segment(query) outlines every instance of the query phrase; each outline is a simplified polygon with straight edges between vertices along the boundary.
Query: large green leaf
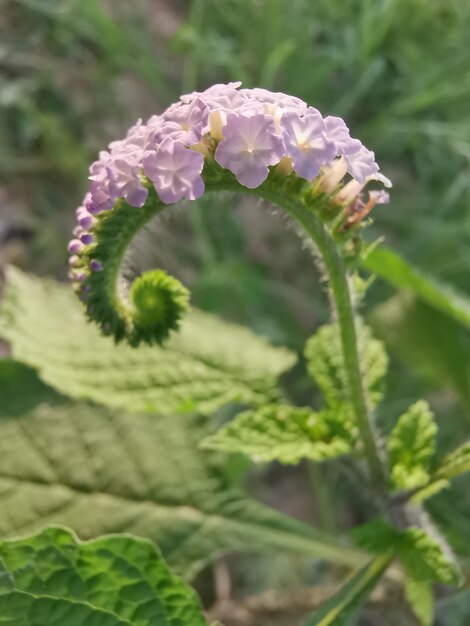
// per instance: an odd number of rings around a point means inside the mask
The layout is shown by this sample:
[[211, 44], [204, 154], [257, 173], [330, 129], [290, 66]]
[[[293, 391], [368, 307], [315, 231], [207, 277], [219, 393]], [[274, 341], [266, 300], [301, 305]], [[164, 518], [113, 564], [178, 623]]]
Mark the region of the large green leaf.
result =
[[384, 246], [380, 246], [373, 249], [363, 260], [363, 265], [369, 270], [375, 273], [397, 287], [413, 291], [419, 299], [456, 320], [470, 329], [470, 299], [464, 295], [459, 293], [447, 285], [443, 284], [427, 275], [411, 265], [392, 250]]
[[369, 595], [384, 573], [390, 563], [391, 559], [389, 555], [383, 555], [376, 558], [357, 572], [355, 576], [344, 585], [340, 590], [312, 615], [310, 619], [306, 622], [305, 626], [349, 626], [361, 605], [366, 601]]
[[[323, 393], [328, 404], [332, 407], [349, 403], [348, 379], [345, 367], [339, 328], [337, 324], [329, 324], [319, 328], [314, 336], [308, 340], [305, 351], [309, 373], [314, 379]], [[373, 337], [371, 330], [358, 318], [356, 325], [360, 362], [365, 390], [371, 407], [375, 406], [382, 400], [384, 378], [387, 370], [388, 358], [382, 343]]]
[[426, 401], [420, 400], [411, 406], [400, 418], [390, 434], [388, 442], [389, 459], [392, 481], [395, 488], [401, 490], [411, 490], [426, 485], [430, 479], [431, 462], [435, 453], [436, 445], [437, 425]]
[[61, 598], [51, 598], [47, 596], [38, 597], [24, 592], [13, 591], [0, 597], [0, 607], [2, 612], [0, 616], [0, 625], [6, 626], [134, 626], [129, 621], [120, 619], [114, 614], [101, 609], [92, 607], [88, 603], [78, 602]]
[[127, 532], [155, 540], [170, 563], [189, 576], [218, 554], [236, 550], [253, 551], [286, 551], [352, 565], [363, 562], [363, 555], [307, 525], [280, 514], [246, 497], [226, 476], [223, 460], [219, 455], [198, 449], [198, 444], [207, 433], [206, 419], [189, 414], [181, 416], [130, 415], [85, 404], [64, 402], [55, 406], [42, 404], [26, 415], [0, 419], [0, 537], [8, 537], [36, 531], [47, 523], [62, 524], [73, 528], [84, 540], [108, 533]]
[[0, 320], [0, 333], [10, 342], [16, 359], [37, 368], [42, 379], [61, 392], [72, 397], [91, 399], [99, 403], [134, 411], [150, 411], [165, 413], [189, 411], [210, 412], [229, 402], [252, 404], [263, 403], [277, 397], [276, 378], [295, 363], [295, 356], [286, 349], [274, 347], [248, 330], [199, 311], [193, 311], [165, 347], [142, 347], [137, 350], [125, 345], [115, 346], [111, 339], [104, 337], [86, 321], [82, 307], [68, 286], [26, 275], [11, 267], [7, 273], [8, 284]]
[[44, 624], [62, 626], [98, 626], [124, 624], [132, 626], [206, 626], [199, 603], [193, 591], [171, 572], [152, 542], [127, 535], [103, 537], [89, 542], [81, 542], [69, 531], [63, 528], [51, 527], [31, 537], [0, 543], [0, 622], [21, 625]]
[[50, 387], [43, 383], [32, 369], [22, 364], [9, 359], [0, 359], [0, 417], [22, 415], [41, 403], [56, 404], [61, 403], [65, 400]]
[[325, 409], [319, 412], [315, 412], [308, 408], [300, 408], [287, 405], [268, 405], [259, 409], [247, 411], [237, 416], [234, 420], [214, 434], [205, 439], [203, 443], [204, 447], [232, 452], [239, 452], [250, 457], [256, 462], [266, 462], [275, 460], [287, 464], [295, 464], [305, 458], [314, 461], [324, 461], [353, 452], [356, 435], [350, 412], [344, 406], [342, 411]]

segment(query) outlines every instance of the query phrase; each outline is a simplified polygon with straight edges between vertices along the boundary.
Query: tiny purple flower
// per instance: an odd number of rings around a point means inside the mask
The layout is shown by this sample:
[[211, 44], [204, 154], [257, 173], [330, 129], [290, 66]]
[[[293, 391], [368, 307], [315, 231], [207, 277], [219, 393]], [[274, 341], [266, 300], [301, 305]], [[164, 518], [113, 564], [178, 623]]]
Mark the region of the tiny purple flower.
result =
[[123, 197], [131, 206], [140, 207], [144, 205], [148, 195], [148, 191], [143, 186], [139, 177], [141, 166], [137, 160], [131, 155], [123, 153], [116, 156], [113, 160], [108, 163], [106, 168], [110, 181], [109, 188], [112, 189], [114, 197]]
[[280, 92], [272, 92], [263, 88], [255, 88], [251, 89], [242, 89], [238, 92], [246, 96], [251, 100], [273, 104], [288, 110], [290, 109], [298, 111], [300, 113], [305, 113], [307, 109], [307, 104], [299, 98]]
[[373, 200], [376, 204], [388, 204], [390, 201], [390, 197], [389, 193], [384, 190], [373, 190], [369, 191], [369, 198]]
[[285, 152], [283, 140], [276, 132], [275, 122], [272, 117], [265, 114], [243, 115], [231, 113], [227, 115], [227, 122], [223, 129], [223, 139], [216, 148], [215, 159], [219, 164], [233, 172], [240, 183], [249, 188], [254, 188], [260, 185], [267, 177], [269, 173], [268, 166], [277, 164]]
[[73, 270], [68, 273], [68, 278], [73, 281], [77, 282], [81, 282], [85, 281], [88, 277], [88, 275], [86, 272], [78, 270]]
[[84, 247], [84, 244], [78, 239], [73, 239], [69, 242], [68, 247], [68, 252], [71, 254], [76, 255], [83, 251]]
[[94, 238], [93, 234], [88, 232], [83, 232], [85, 233], [81, 234], [79, 238], [81, 242], [85, 245], [89, 245], [93, 243], [94, 242]]
[[168, 108], [162, 115], [163, 120], [167, 123], [161, 126], [162, 130], [166, 127], [167, 131], [166, 136], [170, 134], [167, 130], [174, 129], [173, 132], [179, 134], [174, 138], [188, 145], [198, 142], [201, 138], [204, 130], [207, 127], [209, 115], [209, 107], [199, 98], [196, 99], [190, 103], [184, 103], [180, 102]]
[[117, 196], [110, 185], [110, 179], [105, 164], [100, 161], [96, 161], [90, 168], [91, 175], [89, 176], [89, 180], [91, 181], [89, 189], [90, 195], [90, 202], [85, 203], [88, 211], [94, 214], [102, 213], [100, 212], [111, 209]]
[[86, 230], [93, 226], [95, 222], [95, 218], [88, 211], [85, 207], [82, 206], [77, 209], [76, 214], [79, 225]]
[[187, 148], [180, 142], [167, 138], [163, 142], [156, 151], [148, 152], [144, 158], [143, 164], [145, 174], [151, 179], [162, 202], [169, 204], [177, 202], [185, 198], [191, 200], [198, 199], [204, 192], [204, 184], [201, 177], [204, 161], [203, 155]]
[[102, 263], [99, 261], [95, 259], [92, 259], [90, 263], [90, 268], [92, 272], [98, 272], [102, 271]]
[[375, 161], [375, 157], [374, 153], [363, 146], [361, 142], [357, 140], [353, 140], [357, 149], [353, 152], [345, 153], [344, 156], [348, 167], [348, 171], [354, 179], [361, 183], [365, 183], [369, 177], [375, 177], [379, 170], [379, 167]]
[[351, 138], [349, 130], [342, 118], [331, 116], [326, 116], [324, 120], [326, 128], [326, 134], [328, 138], [335, 143], [337, 152], [338, 155], [342, 155], [355, 150], [356, 147]]
[[294, 168], [298, 175], [308, 180], [317, 176], [322, 165], [331, 161], [336, 153], [335, 144], [326, 137], [325, 133], [326, 127], [319, 113], [313, 112], [301, 117], [296, 111], [288, 111], [282, 116], [281, 123], [283, 130], [283, 136], [287, 154], [291, 157]]

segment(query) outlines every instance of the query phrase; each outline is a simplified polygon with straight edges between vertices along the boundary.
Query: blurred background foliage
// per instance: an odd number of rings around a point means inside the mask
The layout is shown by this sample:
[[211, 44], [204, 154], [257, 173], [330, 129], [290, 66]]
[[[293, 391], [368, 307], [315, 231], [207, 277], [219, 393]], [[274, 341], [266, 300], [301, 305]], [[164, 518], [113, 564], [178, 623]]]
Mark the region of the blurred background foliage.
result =
[[[383, 171], [394, 181], [391, 205], [377, 208], [367, 238], [381, 236], [415, 266], [470, 296], [470, 251], [470, 56], [469, 52], [470, 4], [467, 0], [143, 0], [130, 2], [87, 0], [0, 0], [0, 263], [13, 262], [40, 274], [66, 275], [66, 244], [76, 208], [85, 190], [88, 164], [107, 142], [120, 136], [137, 119], [162, 110], [182, 93], [217, 83], [241, 79], [246, 87], [261, 86], [298, 95], [325, 113], [345, 117], [354, 135], [375, 150]], [[171, 270], [191, 287], [195, 304], [245, 324], [279, 343], [301, 350], [306, 338], [328, 317], [328, 304], [319, 274], [314, 273], [309, 255], [278, 215], [245, 201], [223, 196], [204, 200], [147, 229], [131, 258], [136, 268], [157, 264]], [[419, 396], [427, 396], [439, 417], [443, 449], [448, 449], [468, 434], [470, 419], [470, 332], [427, 305], [376, 280], [366, 297], [366, 313], [393, 355], [388, 395], [379, 419], [386, 425]], [[462, 481], [431, 503], [435, 515], [450, 531], [455, 547], [470, 557], [470, 497], [467, 482]], [[302, 480], [293, 472], [273, 468], [262, 474], [262, 496], [304, 517], [321, 517], [304, 500], [289, 501], [291, 480]], [[361, 517], [361, 497], [340, 488], [341, 478], [328, 468], [332, 493], [320, 495], [318, 489], [325, 472], [312, 476], [317, 499], [330, 498], [341, 527]], [[291, 396], [300, 403], [312, 402], [312, 389], [300, 366], [285, 382]]]

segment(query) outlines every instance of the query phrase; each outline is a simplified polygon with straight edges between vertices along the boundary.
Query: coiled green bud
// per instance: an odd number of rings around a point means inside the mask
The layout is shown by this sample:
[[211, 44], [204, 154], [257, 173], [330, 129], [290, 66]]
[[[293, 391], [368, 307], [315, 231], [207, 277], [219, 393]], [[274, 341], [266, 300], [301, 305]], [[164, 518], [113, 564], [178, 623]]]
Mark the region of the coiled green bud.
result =
[[171, 331], [178, 329], [181, 318], [189, 309], [189, 300], [190, 294], [187, 288], [179, 281], [162, 270], [153, 270], [144, 273], [134, 281], [130, 293], [131, 302], [134, 308], [134, 332], [130, 339], [132, 344], [143, 341], [149, 344], [156, 343], [161, 343], [167, 338]]

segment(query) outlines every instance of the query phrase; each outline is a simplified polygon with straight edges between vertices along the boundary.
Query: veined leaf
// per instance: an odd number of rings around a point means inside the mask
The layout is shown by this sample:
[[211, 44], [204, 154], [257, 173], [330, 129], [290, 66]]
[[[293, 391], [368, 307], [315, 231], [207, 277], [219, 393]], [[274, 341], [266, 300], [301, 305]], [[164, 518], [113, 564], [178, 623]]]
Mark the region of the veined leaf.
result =
[[69, 530], [53, 527], [29, 537], [0, 543], [0, 623], [23, 624], [42, 624], [62, 626], [118, 625], [145, 626], [207, 626], [195, 593], [170, 571], [153, 543], [127, 535], [103, 537], [89, 542], [80, 542]]
[[381, 246], [372, 250], [363, 260], [363, 265], [368, 269], [397, 287], [413, 291], [418, 298], [461, 323], [470, 329], [470, 299], [427, 275], [414, 267], [389, 248]]
[[435, 452], [437, 427], [428, 405], [425, 401], [421, 400], [410, 407], [400, 418], [390, 434], [388, 442], [389, 458], [392, 482], [395, 488], [401, 490], [409, 490], [424, 486], [429, 482], [431, 462]]
[[23, 592], [13, 591], [0, 597], [0, 608], [2, 612], [0, 619], [1, 626], [28, 626], [37, 624], [51, 626], [134, 626], [130, 621], [121, 619], [114, 614], [104, 610], [92, 607], [87, 603], [74, 601], [62, 598], [52, 598], [45, 596], [40, 597]]
[[380, 518], [378, 518], [354, 530], [352, 534], [356, 539], [360, 546], [373, 553], [382, 554], [388, 551], [394, 552], [400, 559], [409, 576], [423, 582], [431, 583], [438, 582], [449, 585], [457, 585], [460, 580], [460, 573], [459, 568], [450, 550], [445, 546], [440, 544], [421, 528], [411, 527], [402, 531], [390, 525]]
[[330, 599], [317, 611], [316, 611], [306, 623], [305, 626], [348, 626], [360, 607], [366, 600], [386, 570], [391, 561], [391, 555], [382, 555], [377, 557], [365, 566]]
[[458, 585], [461, 579], [460, 571], [450, 551], [441, 545], [421, 528], [410, 528], [401, 533], [398, 545], [398, 555], [404, 567], [411, 576], [422, 582], [438, 582], [449, 585]]
[[[339, 327], [335, 324], [321, 326], [314, 336], [309, 339], [306, 346], [305, 353], [308, 363], [308, 370], [325, 396], [326, 402], [332, 407], [349, 403], [347, 374], [344, 364]], [[374, 407], [381, 401], [383, 394], [383, 383], [388, 364], [388, 358], [381, 342], [373, 338], [370, 329], [359, 320], [356, 325], [357, 331], [358, 345], [364, 384], [370, 405]]]
[[466, 442], [455, 450], [444, 457], [439, 466], [434, 471], [430, 479], [430, 482], [417, 492], [413, 497], [413, 501], [420, 502], [430, 498], [450, 486], [450, 480], [453, 478], [470, 471], [470, 442]]
[[434, 614], [434, 600], [432, 583], [414, 578], [408, 575], [405, 580], [405, 595], [411, 607], [421, 626], [432, 626]]
[[84, 404], [74, 404], [64, 401], [56, 406], [42, 404], [26, 415], [0, 419], [0, 537], [8, 537], [33, 532], [49, 523], [69, 525], [85, 540], [109, 533], [128, 532], [154, 540], [172, 566], [189, 576], [220, 553], [235, 551], [282, 551], [326, 559], [354, 566], [363, 563], [363, 555], [329, 536], [247, 498], [226, 476], [223, 459], [219, 455], [198, 449], [198, 444], [207, 433], [207, 419], [188, 414], [181, 416], [129, 415]]
[[295, 356], [286, 349], [273, 347], [250, 331], [199, 311], [194, 311], [165, 347], [142, 347], [136, 350], [124, 345], [115, 346], [111, 339], [104, 337], [91, 325], [87, 323], [80, 304], [68, 286], [26, 275], [10, 267], [7, 274], [8, 283], [0, 321], [0, 332], [11, 344], [14, 358], [38, 369], [43, 380], [67, 396], [84, 398], [127, 410], [166, 413], [189, 411], [210, 412], [229, 402], [252, 404], [264, 403], [277, 398], [276, 378], [295, 363]]
[[347, 407], [338, 407], [338, 411], [326, 409], [317, 413], [308, 408], [300, 408], [287, 405], [269, 405], [258, 409], [245, 412], [239, 415], [231, 422], [216, 433], [204, 440], [203, 447], [241, 453], [250, 457], [256, 462], [267, 462], [275, 460], [287, 464], [295, 464], [304, 458], [314, 461], [324, 461], [353, 452], [355, 441], [354, 425]]
[[470, 442], [466, 442], [455, 450], [444, 457], [439, 466], [435, 472], [435, 478], [439, 480], [448, 480], [467, 472], [470, 471]]
[[395, 550], [400, 537], [400, 531], [389, 524], [379, 517], [353, 529], [351, 533], [359, 545], [374, 554], [382, 554], [390, 550]]

